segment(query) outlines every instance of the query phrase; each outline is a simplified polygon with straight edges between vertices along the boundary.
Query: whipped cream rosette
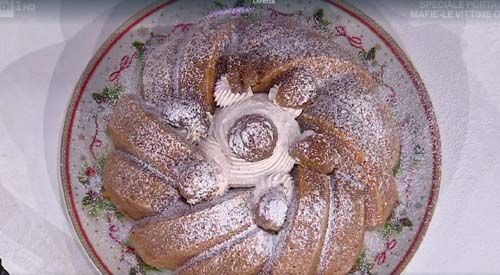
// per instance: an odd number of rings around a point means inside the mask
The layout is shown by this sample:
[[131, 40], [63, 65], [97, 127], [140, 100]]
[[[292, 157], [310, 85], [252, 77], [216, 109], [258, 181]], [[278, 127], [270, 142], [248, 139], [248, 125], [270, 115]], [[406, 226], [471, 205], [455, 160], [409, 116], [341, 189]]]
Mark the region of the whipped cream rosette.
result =
[[[295, 119], [299, 115], [301, 110], [283, 108], [276, 105], [274, 99], [277, 87], [273, 87], [269, 94], [255, 94], [250, 90], [243, 94], [233, 94], [224, 76], [217, 82], [215, 94], [215, 102], [220, 107], [215, 111], [207, 139], [200, 141], [199, 147], [209, 161], [216, 167], [218, 180], [221, 184], [219, 193], [223, 193], [230, 187], [246, 187], [257, 186], [259, 190], [265, 190], [280, 183], [289, 191], [293, 179], [289, 174], [296, 162], [289, 154], [289, 148], [301, 133], [299, 125]], [[230, 134], [232, 129], [239, 120], [248, 116], [258, 118], [264, 118], [275, 127], [274, 148], [269, 156], [257, 161], [252, 161], [242, 158], [240, 154], [235, 153], [233, 138]], [[268, 139], [252, 135], [260, 132], [248, 130], [239, 137], [240, 146], [239, 150], [256, 150]], [[252, 140], [251, 145], [256, 148], [244, 148], [245, 141]]]

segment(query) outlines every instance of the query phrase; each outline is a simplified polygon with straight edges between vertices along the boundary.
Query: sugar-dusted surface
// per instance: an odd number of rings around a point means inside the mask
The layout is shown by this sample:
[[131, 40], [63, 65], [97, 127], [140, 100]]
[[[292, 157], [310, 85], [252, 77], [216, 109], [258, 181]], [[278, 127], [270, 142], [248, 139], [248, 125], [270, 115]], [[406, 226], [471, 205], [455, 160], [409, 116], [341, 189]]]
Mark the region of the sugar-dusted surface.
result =
[[200, 155], [194, 148], [184, 141], [174, 131], [155, 119], [151, 114], [146, 113], [137, 100], [131, 97], [124, 97], [116, 105], [108, 123], [108, 132], [116, 147], [120, 148], [128, 152], [158, 169], [167, 176], [177, 177], [178, 169], [179, 165], [189, 162], [193, 159], [201, 159]]
[[180, 197], [172, 182], [159, 177], [150, 171], [142, 168], [138, 160], [133, 160], [133, 157], [123, 152], [115, 151], [108, 156], [104, 165], [103, 182], [103, 186], [113, 202], [122, 213], [134, 219], [139, 219], [144, 217], [158, 214], [178, 201]]
[[140, 225], [134, 228], [131, 233], [130, 238], [139, 255], [147, 262], [156, 266], [173, 269], [185, 261], [214, 245], [224, 242], [233, 236], [243, 231], [254, 224], [252, 210], [247, 206], [252, 193], [248, 191], [205, 209], [186, 215], [171, 219], [154, 221]]
[[335, 176], [331, 176], [329, 180], [332, 189], [330, 205], [330, 211], [327, 230], [322, 250], [317, 272], [319, 274], [344, 274], [350, 271], [363, 246], [363, 238], [365, 231], [364, 195], [360, 193], [350, 191], [345, 179]]
[[231, 151], [238, 157], [250, 162], [256, 162], [268, 158], [273, 154], [278, 138], [278, 134], [275, 124], [268, 118], [259, 114], [248, 114], [237, 119], [229, 130], [228, 137], [228, 144]]
[[264, 264], [266, 260], [271, 254], [276, 236], [272, 234], [255, 227], [251, 227], [250, 229], [221, 244], [214, 246], [188, 261], [174, 272], [177, 274], [212, 274], [216, 275], [223, 274], [257, 274]]
[[276, 84], [270, 88], [268, 93], [268, 97], [272, 102], [278, 106], [283, 110], [288, 113], [295, 118], [296, 118], [302, 113], [302, 109], [293, 108], [289, 108], [281, 106], [278, 104], [276, 99], [278, 90], [280, 86], [279, 84]]
[[300, 164], [305, 166], [310, 169], [326, 174], [328, 174], [332, 172], [334, 168], [338, 168], [340, 164], [344, 159], [336, 148], [340, 145], [335, 144], [335, 140], [331, 139], [328, 135], [314, 133], [298, 140], [290, 149], [290, 153]]
[[[371, 78], [368, 74], [359, 69], [340, 48], [323, 38], [320, 33], [310, 26], [304, 17], [272, 18], [263, 17], [258, 20], [242, 20], [237, 31], [241, 34], [233, 52], [240, 58], [228, 59], [228, 66], [229, 74], [239, 74], [241, 79], [246, 79], [253, 75], [257, 76], [249, 78], [254, 80], [251, 86], [254, 92], [266, 92], [275, 82], [283, 81], [283, 85], [278, 94], [278, 100], [282, 106], [300, 108], [309, 103], [315, 96], [315, 89], [325, 84], [329, 78], [346, 74], [355, 74], [363, 84], [370, 86]], [[247, 68], [243, 72], [240, 67]], [[231, 64], [234, 59], [236, 64]]]
[[256, 204], [255, 211], [255, 215], [256, 223], [261, 227], [268, 230], [275, 231], [279, 231], [283, 226], [286, 220], [290, 201], [287, 197], [287, 191], [283, 185], [278, 185], [270, 188], [261, 195]]
[[190, 98], [201, 104], [206, 112], [214, 112], [214, 107], [213, 91], [215, 82], [219, 76], [218, 67], [219, 59], [227, 44], [232, 40], [235, 34], [234, 30], [237, 23], [232, 20], [208, 20], [198, 25], [189, 40], [182, 48], [179, 55], [181, 61], [179, 69], [179, 88], [175, 95], [181, 98]]
[[389, 216], [398, 198], [397, 186], [394, 176], [386, 173], [375, 173], [375, 178], [366, 182], [368, 182], [365, 204], [366, 220], [365, 222], [368, 229], [373, 229], [382, 227]]
[[384, 107], [373, 96], [363, 91], [361, 86], [357, 85], [356, 80], [351, 78], [333, 82], [322, 91], [318, 98], [312, 106], [304, 110], [299, 120], [303, 128], [311, 128], [317, 132], [344, 137], [348, 143], [350, 143], [364, 153], [364, 159], [374, 164], [382, 166], [385, 169], [392, 169], [395, 165], [399, 156], [399, 138], [395, 130], [390, 127], [395, 127], [391, 118], [384, 114]]
[[[193, 31], [186, 35], [174, 38], [170, 41], [151, 50], [147, 54], [143, 76], [143, 95], [145, 100], [157, 106], [160, 110], [164, 110], [164, 115], [177, 127], [181, 126], [188, 131], [188, 136], [193, 140], [206, 137], [208, 129], [208, 112], [214, 112], [214, 101], [213, 97], [215, 80], [219, 77], [219, 59], [222, 52], [233, 35], [234, 23], [230, 20], [207, 20], [197, 25]], [[171, 106], [172, 103], [185, 105], [189, 102], [181, 112]]]
[[327, 176], [299, 166], [297, 168], [295, 176], [297, 189], [294, 205], [290, 211], [294, 211], [293, 218], [288, 225], [286, 237], [284, 238], [282, 246], [274, 252], [273, 259], [266, 265], [263, 271], [264, 273], [281, 274], [313, 274], [317, 267], [328, 221], [330, 201], [330, 194], [329, 181]]
[[166, 176], [173, 178], [181, 195], [190, 203], [195, 203], [213, 198], [219, 189], [219, 180], [211, 163], [207, 162], [201, 152], [194, 146], [187, 141], [174, 129], [164, 123], [152, 114], [146, 112], [138, 101], [131, 97], [124, 97], [117, 104], [108, 124], [110, 136], [116, 146], [132, 154], [157, 169]]
[[210, 163], [203, 161], [197, 161], [187, 164], [184, 168], [182, 174], [179, 178], [178, 184], [177, 186], [181, 195], [186, 199], [188, 203], [193, 204], [209, 200], [215, 197], [219, 189], [218, 180], [216, 176], [214, 167]]
[[289, 173], [274, 173], [264, 178], [263, 182], [255, 187], [254, 194], [253, 203], [256, 204], [261, 197], [269, 190], [272, 188], [277, 187], [285, 193], [286, 199], [289, 203], [292, 199], [294, 192], [295, 185], [293, 176]]
[[289, 74], [281, 84], [277, 92], [276, 102], [282, 107], [291, 108], [302, 109], [313, 102], [317, 95], [317, 85], [321, 84], [316, 82], [317, 77], [310, 72], [302, 68], [299, 68]]
[[183, 130], [188, 140], [192, 142], [197, 142], [202, 138], [206, 138], [210, 124], [209, 117], [201, 105], [191, 100], [181, 99], [173, 97], [170, 97], [165, 100], [165, 104], [157, 109], [161, 113], [161, 117], [174, 127], [178, 128]]
[[175, 127], [183, 129], [187, 132], [188, 138], [195, 141], [200, 138], [205, 138], [209, 127], [209, 120], [202, 102], [193, 99], [193, 97], [179, 97], [179, 69], [182, 62], [179, 53], [182, 47], [187, 43], [189, 36], [185, 35], [183, 36], [177, 35], [170, 38], [170, 40], [161, 44], [158, 43], [147, 46], [142, 54], [145, 56], [144, 67], [142, 74], [142, 86], [141, 95], [146, 103], [153, 106], [169, 124]]
[[[384, 115], [384, 108], [371, 93], [374, 84], [371, 76], [354, 62], [341, 50], [330, 43], [300, 18], [262, 19], [266, 24], [241, 17], [209, 20], [200, 24], [191, 35], [178, 54], [186, 64], [181, 63], [179, 69], [179, 86], [173, 93], [177, 98], [163, 109], [162, 114], [171, 125], [179, 128], [188, 127], [200, 128], [194, 120], [204, 116], [203, 110], [211, 111], [214, 78], [219, 76], [219, 69], [227, 70], [227, 86], [239, 96], [227, 110], [238, 109], [238, 113], [230, 118], [216, 115], [212, 122], [214, 128], [222, 126], [223, 131], [214, 130], [216, 141], [228, 149], [229, 153], [245, 161], [235, 168], [246, 174], [254, 171], [242, 164], [249, 162], [257, 162], [271, 157], [286, 136], [281, 135], [279, 122], [275, 127], [272, 114], [269, 118], [257, 112], [260, 102], [256, 101], [249, 105], [248, 114], [242, 106], [257, 96], [247, 99], [239, 93], [249, 85], [258, 93], [281, 80], [273, 99], [280, 107], [276, 108], [277, 114], [291, 108], [304, 109], [302, 124], [322, 134], [297, 144], [296, 152], [302, 153], [302, 161], [307, 162], [323, 173], [330, 173], [336, 165], [340, 173], [358, 180], [356, 184], [363, 185], [370, 172], [366, 172], [355, 162], [360, 158], [349, 147], [337, 149], [347, 143], [363, 153], [363, 159], [371, 163], [380, 163], [384, 170], [394, 167], [393, 159], [383, 159], [395, 148], [399, 149], [399, 145], [390, 135], [396, 133], [391, 130], [384, 132], [384, 127], [393, 126], [388, 116]], [[272, 260], [265, 266], [274, 272], [288, 272], [307, 273], [313, 272], [320, 260], [319, 255], [327, 226], [331, 196], [328, 182], [318, 174], [305, 168], [298, 168], [297, 204], [288, 227], [281, 236], [285, 239]], [[217, 180], [210, 164], [204, 163], [205, 169], [183, 170], [188, 173], [179, 184], [180, 193], [192, 204], [221, 192], [217, 187]], [[263, 228], [278, 231], [283, 224], [288, 210], [286, 197], [283, 192], [279, 200], [269, 189], [257, 204], [257, 221]], [[213, 160], [222, 176], [229, 175], [223, 161]], [[373, 192], [380, 201], [374, 206], [392, 206], [392, 202], [383, 205], [384, 192]], [[286, 265], [298, 257], [306, 261], [301, 265]], [[341, 131], [343, 136], [332, 141], [327, 139], [327, 135], [335, 135]], [[317, 121], [326, 123], [328, 130], [314, 126]], [[348, 164], [342, 164], [341, 153], [347, 152]], [[222, 154], [203, 153], [209, 158], [224, 155], [224, 149]], [[260, 180], [253, 175], [255, 183], [247, 182], [241, 185], [255, 185]], [[201, 140], [201, 150], [213, 148], [202, 145], [206, 142]], [[297, 27], [292, 33], [287, 30], [290, 26]], [[223, 185], [235, 186], [228, 177], [229, 181]], [[187, 163], [189, 169], [198, 166]], [[315, 208], [322, 209], [317, 213], [313, 213]], [[349, 175], [354, 171], [362, 175]], [[318, 203], [312, 203], [314, 195]], [[315, 121], [309, 125], [306, 120]], [[219, 83], [219, 91], [224, 83]], [[311, 190], [318, 193], [310, 195]], [[218, 64], [220, 60], [227, 63]]]
[[163, 109], [169, 96], [170, 98], [178, 87], [178, 71], [179, 61], [177, 53], [184, 40], [185, 39], [180, 38], [170, 40], [166, 43], [147, 48], [144, 53], [145, 57], [144, 63], [144, 67], [142, 75], [142, 89], [141, 94], [146, 102]]

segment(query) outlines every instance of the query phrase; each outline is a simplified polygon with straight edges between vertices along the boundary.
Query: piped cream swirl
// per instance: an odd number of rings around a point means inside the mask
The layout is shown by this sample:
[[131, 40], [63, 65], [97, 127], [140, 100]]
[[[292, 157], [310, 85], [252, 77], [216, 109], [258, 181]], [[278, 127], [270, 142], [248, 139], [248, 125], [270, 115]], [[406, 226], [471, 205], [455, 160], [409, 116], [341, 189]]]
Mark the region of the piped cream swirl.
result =
[[[235, 187], [256, 186], [264, 182], [268, 176], [275, 174], [286, 174], [290, 172], [295, 163], [294, 159], [289, 155], [289, 149], [291, 145], [300, 134], [300, 128], [296, 120], [288, 113], [268, 99], [266, 94], [256, 94], [245, 100], [236, 103], [228, 107], [217, 110], [214, 115], [208, 138], [201, 141], [199, 145], [201, 150], [215, 163], [221, 173], [220, 177], [225, 179], [221, 190], [225, 190], [229, 187]], [[276, 127], [278, 135], [276, 146], [271, 157], [257, 162], [249, 162], [243, 159], [238, 158], [230, 149], [228, 143], [228, 132], [237, 119], [247, 114], [259, 114], [266, 117], [272, 121]]]
[[293, 177], [288, 173], [276, 173], [265, 177], [261, 185], [256, 186], [254, 193], [253, 201], [255, 204], [266, 191], [274, 187], [281, 186], [285, 194], [287, 202], [290, 202], [292, 198], [293, 188]]
[[216, 83], [215, 87], [214, 98], [216, 105], [223, 108], [230, 106], [234, 104], [242, 101], [252, 96], [253, 93], [250, 87], [247, 92], [243, 93], [236, 93], [232, 92], [228, 81], [226, 76], [222, 76]]

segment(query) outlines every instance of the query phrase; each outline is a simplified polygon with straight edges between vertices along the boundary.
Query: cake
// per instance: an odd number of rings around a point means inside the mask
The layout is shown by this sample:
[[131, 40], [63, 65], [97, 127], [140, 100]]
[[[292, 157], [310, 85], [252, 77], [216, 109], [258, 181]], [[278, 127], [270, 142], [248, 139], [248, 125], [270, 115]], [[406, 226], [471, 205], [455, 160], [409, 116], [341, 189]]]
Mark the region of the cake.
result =
[[365, 231], [380, 228], [389, 216], [397, 199], [396, 181], [391, 172], [399, 160], [400, 148], [398, 131], [390, 112], [378, 95], [378, 86], [369, 73], [304, 16], [270, 17], [255, 11], [238, 15], [229, 11], [201, 21], [188, 33], [158, 45], [145, 47], [141, 86], [137, 94], [123, 96], [115, 105], [108, 122], [108, 134], [116, 149], [106, 160], [104, 168], [104, 187], [117, 209], [134, 222], [128, 238], [139, 257], [148, 265], [172, 270], [178, 274], [343, 274], [350, 271], [362, 249]]

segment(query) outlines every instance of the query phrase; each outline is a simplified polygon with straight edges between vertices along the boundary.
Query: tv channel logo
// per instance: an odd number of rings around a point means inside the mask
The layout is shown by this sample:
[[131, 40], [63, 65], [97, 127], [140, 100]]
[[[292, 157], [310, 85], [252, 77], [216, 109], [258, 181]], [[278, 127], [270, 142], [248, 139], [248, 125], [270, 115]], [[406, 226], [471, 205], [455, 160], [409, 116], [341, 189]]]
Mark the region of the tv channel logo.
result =
[[14, 0], [0, 0], [0, 18], [10, 18], [14, 17]]

